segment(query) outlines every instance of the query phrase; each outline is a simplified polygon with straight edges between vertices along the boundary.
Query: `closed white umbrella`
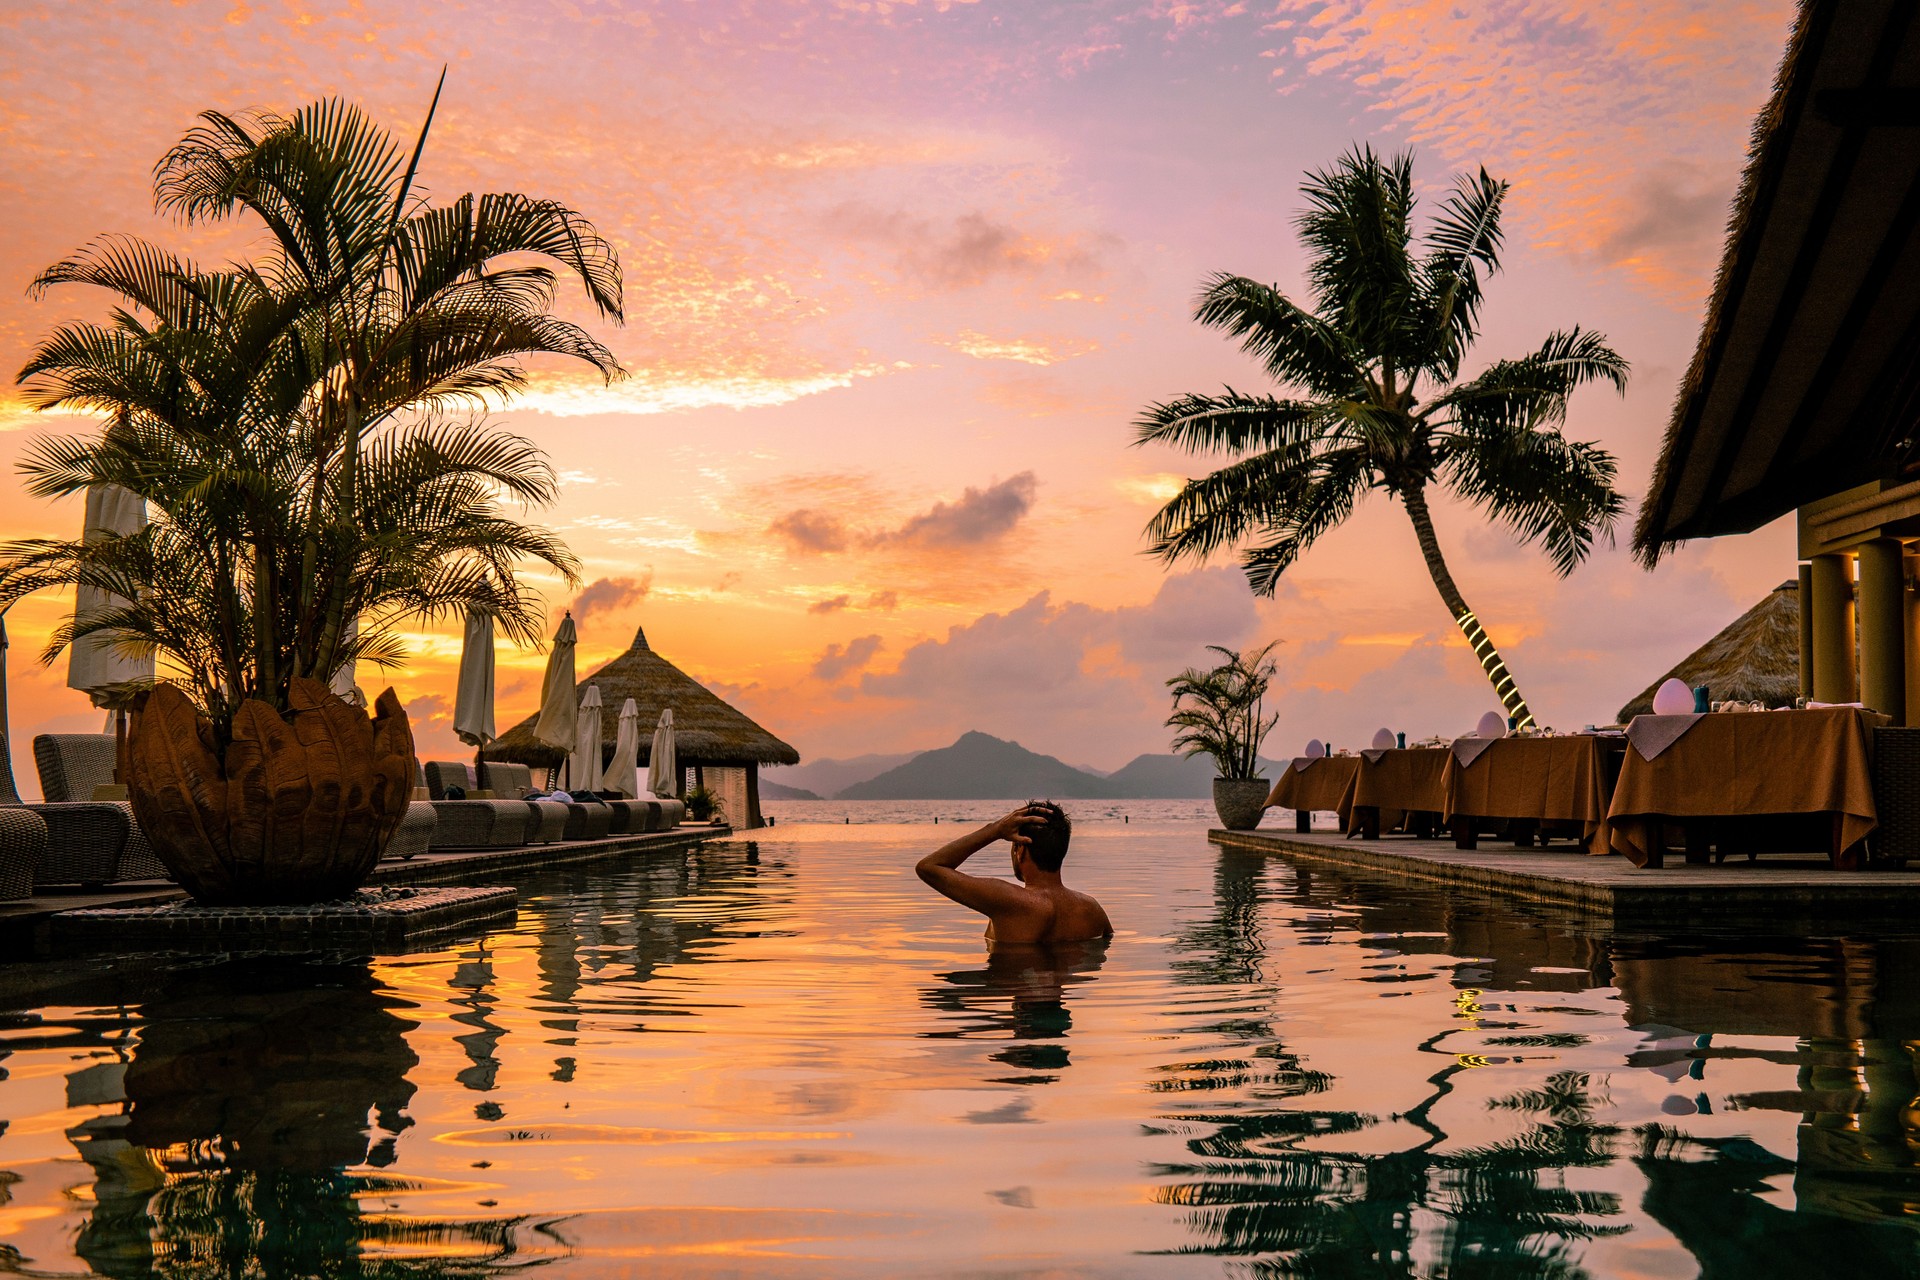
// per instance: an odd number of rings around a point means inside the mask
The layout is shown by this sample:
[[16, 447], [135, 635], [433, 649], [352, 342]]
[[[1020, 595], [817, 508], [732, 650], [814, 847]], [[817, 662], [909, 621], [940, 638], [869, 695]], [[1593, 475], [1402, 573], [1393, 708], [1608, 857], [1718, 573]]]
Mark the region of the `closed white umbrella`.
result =
[[572, 753], [577, 743], [577, 707], [575, 701], [575, 663], [576, 629], [569, 611], [556, 633], [543, 680], [540, 711], [533, 732], [536, 740]]
[[665, 798], [676, 798], [679, 791], [679, 771], [675, 740], [674, 717], [671, 707], [662, 711], [652, 740], [647, 788], [651, 794]]
[[[344, 700], [353, 702], [357, 687], [357, 660], [350, 659], [336, 668], [329, 683], [332, 693]], [[348, 619], [343, 631], [342, 646], [350, 646], [357, 640], [359, 627], [357, 615]], [[365, 705], [363, 695], [358, 705]]]
[[[156, 671], [153, 654], [132, 658], [116, 651], [112, 633], [97, 632], [77, 638], [69, 648], [68, 687], [89, 693], [96, 705], [104, 705], [115, 686], [137, 681], [151, 682]], [[129, 536], [139, 533], [149, 523], [144, 500], [118, 485], [90, 486], [87, 491], [82, 542], [91, 545], [109, 536]], [[82, 623], [99, 614], [125, 606], [126, 600], [98, 588], [83, 586], [76, 590], [75, 622]]]
[[495, 662], [494, 621], [490, 612], [470, 608], [466, 615], [462, 652], [459, 668], [453, 726], [456, 736], [468, 745], [481, 749], [496, 738], [495, 709]]
[[577, 739], [574, 751], [569, 761], [569, 790], [599, 791], [601, 787], [602, 761], [602, 700], [597, 685], [589, 685], [579, 704], [577, 723]]
[[612, 760], [602, 781], [604, 789], [617, 792], [628, 798], [637, 797], [637, 758], [640, 729], [640, 714], [634, 699], [630, 697], [624, 700], [618, 719], [617, 734]]

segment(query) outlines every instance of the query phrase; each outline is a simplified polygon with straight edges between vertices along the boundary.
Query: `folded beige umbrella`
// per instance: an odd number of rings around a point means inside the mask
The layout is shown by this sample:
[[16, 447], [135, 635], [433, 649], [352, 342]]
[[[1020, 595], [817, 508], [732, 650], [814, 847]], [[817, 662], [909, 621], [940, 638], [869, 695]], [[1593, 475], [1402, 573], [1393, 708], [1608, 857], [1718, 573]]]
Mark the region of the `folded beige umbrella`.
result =
[[649, 794], [665, 798], [677, 798], [680, 788], [680, 772], [677, 759], [673, 710], [667, 707], [661, 713], [651, 746], [648, 780]]
[[579, 704], [577, 723], [577, 741], [568, 765], [569, 773], [568, 790], [600, 791], [602, 783], [602, 699], [597, 685], [589, 685]]
[[[330, 689], [338, 697], [354, 703], [357, 690], [357, 660], [350, 659], [336, 668], [329, 682]], [[357, 640], [359, 630], [358, 615], [348, 619], [343, 631], [342, 643], [349, 646]], [[363, 693], [359, 699], [357, 705], [366, 705]]]
[[637, 757], [640, 728], [640, 714], [633, 698], [629, 697], [624, 700], [618, 719], [617, 735], [612, 760], [602, 781], [603, 788], [629, 798], [637, 798]]
[[497, 736], [495, 724], [495, 653], [493, 616], [484, 610], [469, 609], [466, 616], [462, 651], [459, 669], [453, 725], [454, 732], [461, 741], [476, 748], [483, 748]]
[[569, 611], [556, 633], [543, 680], [540, 711], [533, 729], [534, 737], [540, 742], [572, 753], [577, 743], [577, 706], [575, 700], [575, 668], [576, 628]]
[[[151, 653], [136, 658], [117, 651], [112, 633], [97, 632], [75, 639], [69, 649], [68, 687], [88, 693], [97, 706], [111, 701], [115, 687], [135, 683], [151, 683], [155, 674], [155, 659]], [[115, 484], [87, 488], [82, 541], [90, 545], [110, 536], [131, 536], [143, 530], [148, 522], [144, 499]], [[125, 605], [126, 600], [98, 588], [83, 586], [76, 591], [75, 621], [80, 624], [99, 614]]]

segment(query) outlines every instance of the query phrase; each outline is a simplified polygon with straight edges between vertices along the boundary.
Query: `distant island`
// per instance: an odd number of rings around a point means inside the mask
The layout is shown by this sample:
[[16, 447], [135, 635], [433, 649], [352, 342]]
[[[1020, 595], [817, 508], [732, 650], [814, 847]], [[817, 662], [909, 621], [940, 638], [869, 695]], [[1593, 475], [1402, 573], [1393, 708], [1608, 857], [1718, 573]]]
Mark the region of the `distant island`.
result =
[[[949, 746], [924, 752], [893, 755], [873, 754], [845, 760], [825, 759], [802, 765], [769, 770], [761, 789], [767, 799], [911, 800], [1045, 797], [1079, 799], [1209, 799], [1215, 771], [1212, 760], [1151, 753], [1140, 755], [1115, 772], [1104, 776], [979, 731], [970, 731]], [[1277, 778], [1285, 765], [1266, 761], [1265, 777]]]

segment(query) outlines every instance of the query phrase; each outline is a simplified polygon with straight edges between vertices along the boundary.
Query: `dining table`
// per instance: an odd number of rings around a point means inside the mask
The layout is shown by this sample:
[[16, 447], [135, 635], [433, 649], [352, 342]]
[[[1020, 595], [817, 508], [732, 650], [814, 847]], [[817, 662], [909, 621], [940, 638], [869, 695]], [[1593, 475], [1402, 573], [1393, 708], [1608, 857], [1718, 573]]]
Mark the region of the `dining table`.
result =
[[1446, 763], [1451, 755], [1446, 747], [1364, 749], [1359, 755], [1349, 807], [1351, 812], [1346, 824], [1348, 833], [1367, 839], [1378, 839], [1384, 826], [1391, 830], [1404, 818], [1411, 835], [1429, 836], [1446, 809]]
[[1613, 853], [1608, 823], [1609, 801], [1627, 743], [1622, 735], [1573, 734], [1459, 739], [1449, 748], [1445, 768], [1445, 813], [1458, 849], [1476, 849], [1481, 827], [1491, 820], [1502, 820], [1514, 844], [1529, 848], [1536, 838], [1564, 831], [1575, 836], [1587, 853]]
[[1338, 815], [1341, 829], [1346, 830], [1350, 818], [1353, 788], [1361, 757], [1345, 755], [1295, 757], [1273, 786], [1265, 802], [1267, 808], [1279, 807], [1294, 810], [1296, 832], [1311, 831], [1311, 815], [1315, 812], [1333, 812]]
[[1611, 846], [1638, 866], [1661, 867], [1672, 827], [1681, 830], [1688, 863], [1699, 863], [1741, 847], [1773, 849], [1793, 841], [1824, 853], [1834, 867], [1856, 869], [1864, 865], [1863, 841], [1879, 825], [1870, 769], [1872, 730], [1890, 723], [1890, 717], [1856, 706], [1638, 717], [1627, 727], [1630, 742], [1608, 812]]

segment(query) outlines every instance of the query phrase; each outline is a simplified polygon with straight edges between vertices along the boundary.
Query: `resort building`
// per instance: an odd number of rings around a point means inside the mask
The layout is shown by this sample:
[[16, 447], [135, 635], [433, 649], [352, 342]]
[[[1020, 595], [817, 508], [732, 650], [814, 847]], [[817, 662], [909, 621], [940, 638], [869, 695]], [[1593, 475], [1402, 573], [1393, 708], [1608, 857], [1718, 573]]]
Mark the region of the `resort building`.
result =
[[[603, 758], [610, 758], [617, 736], [620, 707], [632, 697], [640, 713], [639, 766], [643, 772], [650, 763], [652, 732], [664, 709], [673, 711], [679, 794], [684, 795], [689, 782], [717, 793], [723, 813], [734, 828], [757, 828], [765, 825], [760, 806], [758, 770], [761, 764], [798, 764], [798, 752], [653, 651], [640, 627], [627, 651], [577, 682], [576, 699], [590, 686], [598, 685], [605, 712], [602, 717]], [[558, 767], [566, 753], [537, 740], [532, 734], [537, 714], [512, 727], [486, 748], [485, 757], [540, 767]]]
[[1907, 0], [1811, 0], [1803, 4], [1770, 101], [1756, 123], [1751, 158], [1733, 209], [1729, 238], [1701, 335], [1635, 533], [1635, 550], [1649, 566], [1679, 541], [1745, 532], [1797, 511], [1801, 695], [1824, 702], [1862, 702], [1904, 724], [1920, 724], [1920, 594], [1915, 588], [1920, 538], [1920, 154], [1920, 7]]

